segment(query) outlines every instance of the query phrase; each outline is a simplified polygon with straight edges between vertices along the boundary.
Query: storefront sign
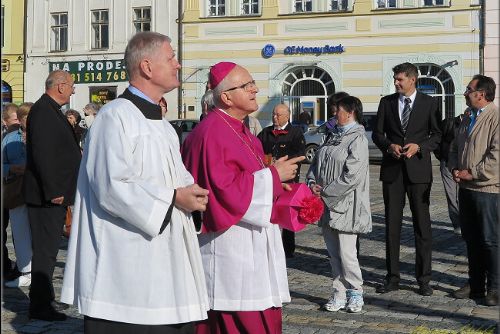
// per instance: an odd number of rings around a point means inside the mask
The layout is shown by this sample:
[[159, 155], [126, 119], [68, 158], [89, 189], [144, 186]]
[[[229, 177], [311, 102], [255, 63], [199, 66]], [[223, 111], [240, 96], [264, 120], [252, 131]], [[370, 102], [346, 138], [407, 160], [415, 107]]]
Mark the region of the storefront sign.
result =
[[115, 99], [117, 95], [117, 86], [100, 86], [98, 87], [89, 87], [90, 99], [91, 102], [98, 104], [103, 105]]
[[123, 60], [103, 60], [101, 61], [85, 61], [63, 62], [49, 62], [49, 71], [60, 70], [64, 70], [70, 72], [75, 84], [84, 83], [99, 83], [118, 82], [127, 81], [128, 79]]
[[[301, 46], [302, 45], [294, 46], [286, 46], [282, 52], [285, 55], [313, 54], [315, 55], [328, 54], [341, 53], [345, 52], [345, 47], [340, 44], [338, 45], [332, 45], [334, 46], [327, 45], [315, 47]], [[261, 52], [263, 58], [268, 58], [272, 57], [276, 53], [281, 53], [277, 51], [273, 44], [266, 44], [263, 48]]]
[[285, 55], [304, 54], [313, 54], [318, 55], [326, 53], [326, 54], [333, 53], [341, 53], [345, 52], [345, 47], [340, 44], [336, 46], [333, 46], [328, 45], [317, 47], [295, 46], [289, 46], [285, 47], [284, 52]]

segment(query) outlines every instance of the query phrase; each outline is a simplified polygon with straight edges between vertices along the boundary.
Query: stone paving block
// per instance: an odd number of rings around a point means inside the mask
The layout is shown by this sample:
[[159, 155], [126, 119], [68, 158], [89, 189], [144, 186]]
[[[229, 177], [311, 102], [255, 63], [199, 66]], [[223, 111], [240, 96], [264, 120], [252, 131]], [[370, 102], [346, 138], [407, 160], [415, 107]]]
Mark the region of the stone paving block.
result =
[[423, 321], [427, 321], [435, 323], [436, 322], [441, 322], [443, 319], [443, 317], [439, 316], [433, 316], [421, 314], [419, 315], [418, 315], [417, 319]]

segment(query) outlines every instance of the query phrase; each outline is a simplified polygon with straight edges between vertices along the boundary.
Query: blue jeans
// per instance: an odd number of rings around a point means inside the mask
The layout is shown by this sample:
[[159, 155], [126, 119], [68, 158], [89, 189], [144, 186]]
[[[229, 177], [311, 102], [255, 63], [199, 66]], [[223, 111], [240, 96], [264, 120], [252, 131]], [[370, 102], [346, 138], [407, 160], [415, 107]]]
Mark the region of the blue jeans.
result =
[[469, 265], [469, 281], [472, 292], [481, 293], [485, 291], [485, 284], [488, 291], [494, 291], [498, 289], [498, 247], [497, 243], [498, 209], [498, 203], [500, 194], [479, 192], [466, 189], [459, 189], [460, 216], [461, 230], [467, 246], [467, 253]]

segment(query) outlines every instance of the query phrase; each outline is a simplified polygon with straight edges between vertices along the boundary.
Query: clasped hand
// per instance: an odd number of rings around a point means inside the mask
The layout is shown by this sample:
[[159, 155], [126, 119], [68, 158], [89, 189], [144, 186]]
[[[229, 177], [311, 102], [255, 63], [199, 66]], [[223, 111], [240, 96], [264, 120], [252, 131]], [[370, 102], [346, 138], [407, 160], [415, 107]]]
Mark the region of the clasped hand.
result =
[[417, 153], [418, 153], [419, 148], [419, 144], [410, 143], [408, 144], [407, 144], [403, 147], [397, 144], [391, 144], [389, 147], [388, 151], [394, 158], [398, 159], [402, 158], [406, 158], [408, 159], [412, 157]]
[[208, 197], [209, 191], [200, 187], [200, 186], [196, 184], [189, 185], [191, 186], [177, 188], [176, 191], [175, 206], [187, 212], [198, 211], [205, 211], [208, 201]]

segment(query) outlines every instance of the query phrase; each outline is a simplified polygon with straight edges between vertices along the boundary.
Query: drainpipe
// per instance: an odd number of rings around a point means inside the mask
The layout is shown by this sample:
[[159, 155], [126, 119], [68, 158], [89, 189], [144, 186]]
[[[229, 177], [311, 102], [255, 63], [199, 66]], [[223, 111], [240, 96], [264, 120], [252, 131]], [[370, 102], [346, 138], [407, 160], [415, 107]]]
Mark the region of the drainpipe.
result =
[[480, 0], [480, 4], [479, 25], [479, 72], [480, 74], [484, 74], [484, 54], [486, 26], [485, 23], [486, 19], [485, 14], [486, 16], [486, 1], [484, 0]]
[[178, 61], [181, 65], [181, 68], [178, 73], [180, 85], [178, 89], [178, 119], [182, 118], [183, 110], [183, 82], [183, 73], [182, 62], [183, 52], [182, 54], [183, 46], [182, 42], [183, 40], [182, 36], [183, 34], [182, 26], [183, 14], [183, 0], [178, 0], [178, 16], [177, 20], [178, 30], [178, 50], [177, 55]]

